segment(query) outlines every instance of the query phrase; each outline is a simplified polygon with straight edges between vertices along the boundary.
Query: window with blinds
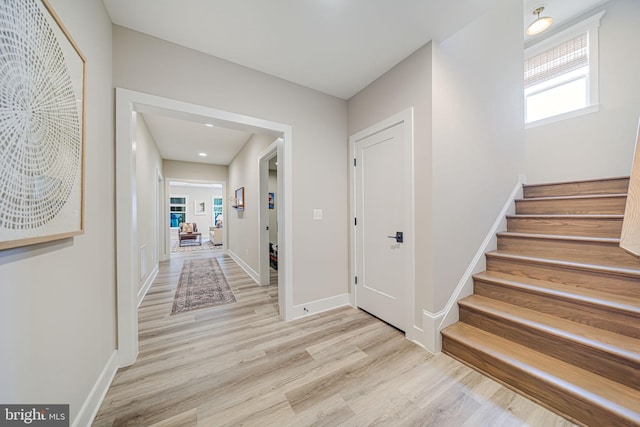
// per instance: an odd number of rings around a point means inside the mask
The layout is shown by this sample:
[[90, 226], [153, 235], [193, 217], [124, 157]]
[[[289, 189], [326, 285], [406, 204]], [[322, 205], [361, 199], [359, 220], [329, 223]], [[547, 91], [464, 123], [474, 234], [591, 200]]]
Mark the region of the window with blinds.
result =
[[590, 112], [589, 108], [598, 102], [597, 73], [597, 59], [598, 55], [597, 30], [602, 13], [594, 16], [544, 41], [525, 50], [524, 76], [525, 100], [525, 120], [527, 124], [538, 122], [544, 123], [552, 118], [557, 119], [574, 116], [576, 112]]
[[588, 58], [588, 33], [584, 33], [551, 49], [541, 53], [525, 61], [525, 70], [524, 74], [525, 82], [525, 88], [531, 87], [589, 65]]

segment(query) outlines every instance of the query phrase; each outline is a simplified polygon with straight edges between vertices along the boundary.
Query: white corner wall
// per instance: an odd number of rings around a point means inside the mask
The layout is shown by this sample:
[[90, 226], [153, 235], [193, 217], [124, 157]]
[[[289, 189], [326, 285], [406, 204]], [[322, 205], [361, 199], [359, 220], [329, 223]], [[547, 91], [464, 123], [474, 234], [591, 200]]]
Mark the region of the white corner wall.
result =
[[101, 1], [71, 0], [49, 0], [52, 6], [87, 59], [85, 174], [85, 233], [72, 238], [0, 252], [0, 402], [5, 403], [69, 403], [72, 425], [88, 425], [102, 386], [107, 385], [115, 368], [113, 364], [116, 345], [114, 193], [113, 99], [112, 78], [112, 25]]
[[434, 47], [433, 64], [433, 251], [434, 255], [433, 304], [425, 309], [434, 315], [443, 309], [512, 191], [523, 166], [524, 143], [523, 126], [523, 65], [522, 2], [507, 0], [496, 1], [493, 8], [460, 31]]
[[538, 183], [621, 176], [627, 176], [630, 172], [638, 120], [640, 116], [640, 56], [637, 52], [640, 45], [640, 3], [636, 0], [612, 0], [603, 7], [606, 12], [601, 21], [599, 32], [599, 46], [600, 108], [597, 112], [525, 130], [526, 154], [525, 172], [529, 183]]
[[[346, 146], [347, 136], [347, 118], [345, 101], [226, 61], [120, 27], [114, 25], [114, 86], [120, 87], [288, 125], [292, 127], [292, 178], [293, 194], [290, 201], [294, 213], [287, 219], [292, 222], [292, 247], [288, 249], [294, 260], [292, 264], [293, 304], [296, 305], [342, 295], [348, 292], [348, 257], [347, 248], [348, 222]], [[313, 221], [313, 208], [323, 208], [324, 221]], [[327, 235], [332, 237], [329, 245], [326, 241]]]

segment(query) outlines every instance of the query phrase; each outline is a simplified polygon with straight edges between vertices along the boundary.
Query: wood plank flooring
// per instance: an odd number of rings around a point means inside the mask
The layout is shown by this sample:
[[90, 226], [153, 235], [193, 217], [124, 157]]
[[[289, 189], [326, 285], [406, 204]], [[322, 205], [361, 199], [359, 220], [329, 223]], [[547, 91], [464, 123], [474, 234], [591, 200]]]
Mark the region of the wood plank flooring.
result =
[[[360, 310], [343, 308], [286, 323], [279, 319], [277, 311], [277, 286], [260, 287], [229, 257], [219, 251], [173, 254], [171, 261], [160, 263], [160, 271], [139, 310], [140, 354], [135, 364], [118, 372], [94, 422], [94, 426], [310, 426], [493, 426], [573, 426], [569, 422], [443, 354], [433, 355], [407, 340], [402, 333]], [[237, 298], [237, 303], [170, 316], [175, 291], [184, 258], [216, 256]], [[272, 271], [272, 284], [277, 282], [277, 273]]]

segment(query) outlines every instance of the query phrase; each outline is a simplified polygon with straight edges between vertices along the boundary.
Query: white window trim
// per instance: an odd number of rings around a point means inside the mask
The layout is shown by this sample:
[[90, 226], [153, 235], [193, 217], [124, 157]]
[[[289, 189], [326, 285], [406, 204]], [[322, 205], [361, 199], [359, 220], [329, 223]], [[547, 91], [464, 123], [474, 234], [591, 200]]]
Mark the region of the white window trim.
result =
[[599, 104], [596, 104], [579, 109], [556, 115], [535, 121], [530, 122], [525, 124], [525, 129], [532, 128], [548, 124], [588, 114], [599, 111]]
[[588, 32], [589, 42], [589, 65], [587, 95], [587, 99], [588, 105], [584, 108], [526, 123], [526, 96], [525, 99], [525, 129], [527, 129], [595, 112], [599, 110], [599, 28], [601, 19], [607, 11], [603, 11], [583, 20], [576, 24], [549, 37], [525, 49], [525, 60], [530, 58], [554, 47], [563, 42], [579, 35], [584, 32]]

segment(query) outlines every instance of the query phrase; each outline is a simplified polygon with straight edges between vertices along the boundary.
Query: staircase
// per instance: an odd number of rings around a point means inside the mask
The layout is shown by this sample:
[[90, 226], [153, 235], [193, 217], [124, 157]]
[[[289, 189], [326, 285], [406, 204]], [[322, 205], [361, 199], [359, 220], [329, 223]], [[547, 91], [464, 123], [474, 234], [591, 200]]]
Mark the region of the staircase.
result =
[[523, 199], [516, 201], [516, 215], [507, 216], [507, 232], [498, 233], [498, 250], [486, 254], [487, 270], [474, 276], [474, 295], [459, 301], [460, 321], [443, 330], [443, 352], [465, 363], [578, 424], [589, 426], [640, 426], [640, 261], [619, 247], [620, 236], [629, 178], [615, 178], [604, 180], [525, 186]]

